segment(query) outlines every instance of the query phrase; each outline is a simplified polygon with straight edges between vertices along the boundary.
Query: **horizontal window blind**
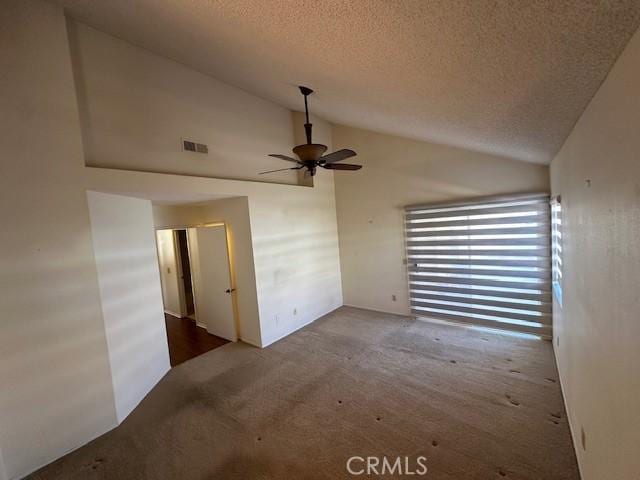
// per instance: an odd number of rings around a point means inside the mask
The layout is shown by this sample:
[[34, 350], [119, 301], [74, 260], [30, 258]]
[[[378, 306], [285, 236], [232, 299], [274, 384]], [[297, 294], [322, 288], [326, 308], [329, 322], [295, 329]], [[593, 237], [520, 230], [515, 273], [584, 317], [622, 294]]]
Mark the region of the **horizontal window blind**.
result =
[[549, 337], [551, 333], [551, 269], [549, 196], [545, 194], [523, 194], [457, 203], [405, 207], [407, 257], [411, 309], [414, 315], [468, 323], [473, 325]]

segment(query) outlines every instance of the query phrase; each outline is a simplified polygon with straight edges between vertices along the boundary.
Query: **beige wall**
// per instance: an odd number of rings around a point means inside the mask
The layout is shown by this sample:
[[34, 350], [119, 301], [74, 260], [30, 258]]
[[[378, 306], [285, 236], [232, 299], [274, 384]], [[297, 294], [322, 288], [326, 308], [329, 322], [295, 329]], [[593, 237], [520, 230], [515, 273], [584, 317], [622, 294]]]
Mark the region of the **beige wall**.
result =
[[[315, 179], [314, 188], [206, 178], [212, 176], [297, 182], [296, 171], [268, 177], [255, 175], [260, 171], [291, 166], [285, 162], [268, 158], [266, 153], [289, 153], [299, 135], [299, 113], [293, 113], [166, 59], [79, 24], [72, 24], [71, 39], [88, 165], [112, 168], [111, 174], [96, 174], [88, 182], [99, 179], [92, 187], [96, 190], [145, 197], [151, 190], [161, 195], [174, 194], [196, 197], [247, 196], [248, 200], [260, 330], [245, 330], [246, 340], [264, 346], [292, 332], [342, 304], [342, 299], [334, 189], [332, 172], [322, 171]], [[174, 140], [183, 129], [198, 131], [210, 145], [211, 155], [192, 160], [176, 150]], [[332, 148], [331, 126], [319, 119], [314, 119], [314, 140]], [[125, 170], [150, 172], [125, 190], [121, 186], [127, 183]], [[155, 172], [172, 172], [182, 176], [163, 177]]]
[[5, 467], [4, 468], [4, 463], [2, 451], [0, 448], [0, 480], [6, 480], [8, 479]]
[[[555, 350], [583, 480], [628, 480], [637, 478], [640, 473], [640, 309], [638, 298], [640, 277], [640, 104], [640, 33], [637, 32], [578, 122], [551, 165], [552, 193], [562, 197], [563, 219], [563, 306], [554, 305]], [[585, 431], [586, 449], [581, 447], [581, 429]]]
[[122, 422], [170, 368], [168, 347], [165, 326], [151, 203], [145, 200], [88, 191], [93, 246], [96, 260], [104, 324], [109, 352], [110, 367], [118, 422]]
[[[261, 176], [259, 172], [291, 166], [286, 162], [268, 157], [268, 153], [289, 154], [293, 144], [293, 125], [290, 111], [225, 84], [189, 68], [81, 24], [69, 21], [70, 37], [81, 118], [84, 127], [83, 134], [87, 165], [202, 176], [293, 183], [298, 183], [295, 171], [282, 172]], [[182, 151], [181, 137], [209, 145], [209, 155]]]
[[[316, 179], [314, 188], [254, 182], [246, 182], [141, 172], [91, 168], [87, 169], [86, 186], [93, 190], [116, 193], [137, 191], [137, 195], [155, 199], [167, 191], [200, 197], [212, 191], [218, 196], [248, 196], [249, 215], [260, 329], [260, 335], [247, 336], [247, 341], [265, 346], [289, 334], [334, 309], [342, 305], [342, 295], [333, 178], [330, 172], [320, 172]], [[175, 208], [173, 212], [156, 215], [157, 225], [165, 226], [177, 220], [180, 225], [184, 224]], [[219, 220], [219, 216], [191, 213], [189, 217], [197, 223]], [[243, 336], [256, 331], [244, 329]]]
[[[18, 478], [83, 444], [118, 424], [86, 194], [86, 190], [157, 200], [205, 201], [221, 197], [248, 197], [260, 329], [255, 342], [264, 346], [342, 305], [333, 177], [330, 172], [321, 172], [315, 187], [205, 178], [219, 172], [207, 169], [221, 161], [235, 177], [238, 164], [243, 175], [283, 165], [264, 156], [270, 152], [287, 152], [293, 145], [292, 115], [288, 111], [132, 46], [113, 48], [125, 59], [136, 58], [147, 71], [141, 73], [134, 65], [120, 63], [107, 51], [87, 53], [110, 57], [92, 73], [93, 85], [78, 84], [83, 114], [78, 113], [65, 19], [61, 8], [40, 0], [7, 0], [0, 11], [0, 83], [2, 160], [0, 164], [0, 212], [7, 229], [0, 237], [0, 259], [5, 286], [0, 297], [0, 353], [0, 449], [8, 478]], [[175, 150], [173, 139], [183, 125], [200, 128], [215, 153], [203, 164], [192, 163]], [[137, 102], [147, 81], [152, 87], [146, 102], [166, 102], [158, 107]], [[84, 153], [89, 154], [106, 168], [85, 167]], [[146, 167], [181, 173], [177, 175], [135, 172]], [[101, 38], [99, 48], [109, 50], [117, 40]], [[118, 93], [123, 99], [113, 99], [113, 86], [132, 85]], [[122, 132], [117, 122], [129, 119], [136, 121]], [[103, 95], [115, 102], [113, 108], [104, 101]], [[146, 105], [152, 116], [139, 111]], [[190, 92], [203, 93], [190, 98]]]
[[[404, 246], [403, 205], [504, 193], [548, 191], [548, 167], [468, 151], [456, 148], [422, 142], [336, 125], [333, 129], [334, 148], [353, 148], [359, 155], [348, 162], [362, 164], [364, 168], [357, 172], [335, 172], [335, 182], [344, 304], [403, 314], [409, 314], [407, 276], [403, 260], [405, 256]], [[396, 295], [397, 301], [392, 301], [392, 295]]]
[[90, 440], [116, 425], [116, 413], [92, 242], [86, 195], [82, 180], [84, 165], [80, 132], [63, 10], [50, 4], [33, 0], [7, 0], [0, 10], [0, 126], [0, 215], [4, 229], [0, 237], [0, 260], [3, 290], [0, 299], [0, 444], [8, 477], [17, 478]]

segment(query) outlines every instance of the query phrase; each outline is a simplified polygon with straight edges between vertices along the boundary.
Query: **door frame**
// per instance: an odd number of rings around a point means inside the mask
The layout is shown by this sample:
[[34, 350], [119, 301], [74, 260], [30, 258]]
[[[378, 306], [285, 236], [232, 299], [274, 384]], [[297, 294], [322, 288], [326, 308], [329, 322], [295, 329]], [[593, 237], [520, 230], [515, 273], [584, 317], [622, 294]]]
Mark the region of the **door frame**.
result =
[[[237, 303], [237, 289], [234, 265], [234, 258], [230, 232], [226, 222], [222, 221], [210, 222], [187, 225], [178, 225], [154, 226], [156, 232], [162, 230], [172, 230], [174, 239], [174, 249], [177, 249], [175, 238], [175, 230], [185, 230], [188, 238], [190, 229], [222, 226], [225, 230], [229, 277], [230, 293], [232, 305], [233, 323], [235, 334], [235, 343], [239, 340], [241, 335]], [[204, 325], [198, 324], [198, 303], [193, 282], [193, 264], [191, 254], [191, 249], [187, 241], [188, 246], [189, 260], [192, 271], [192, 288], [194, 299], [194, 308], [196, 321], [196, 325], [206, 329]], [[180, 299], [181, 309], [184, 302], [183, 295]], [[180, 273], [182, 276], [182, 267], [180, 263]], [[181, 291], [185, 288], [182, 285]]]

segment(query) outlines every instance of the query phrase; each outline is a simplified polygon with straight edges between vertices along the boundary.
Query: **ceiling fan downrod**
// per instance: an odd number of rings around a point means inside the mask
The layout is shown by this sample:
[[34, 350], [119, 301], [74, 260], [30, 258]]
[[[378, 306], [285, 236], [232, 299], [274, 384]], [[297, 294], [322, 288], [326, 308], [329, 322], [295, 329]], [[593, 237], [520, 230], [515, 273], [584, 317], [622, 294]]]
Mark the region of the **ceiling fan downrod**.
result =
[[307, 98], [309, 95], [313, 93], [313, 90], [307, 87], [303, 86], [299, 86], [300, 92], [304, 95], [305, 110], [305, 114], [306, 122], [304, 126], [306, 136], [307, 144], [312, 144], [312, 125], [309, 120], [309, 116]]

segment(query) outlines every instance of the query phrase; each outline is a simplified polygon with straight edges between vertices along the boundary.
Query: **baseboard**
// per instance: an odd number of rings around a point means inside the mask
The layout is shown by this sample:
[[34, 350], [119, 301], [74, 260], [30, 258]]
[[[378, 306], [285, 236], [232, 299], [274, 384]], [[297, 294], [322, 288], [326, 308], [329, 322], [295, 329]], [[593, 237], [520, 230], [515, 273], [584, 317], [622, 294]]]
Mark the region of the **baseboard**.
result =
[[579, 451], [577, 446], [579, 438], [576, 434], [576, 429], [574, 428], [572, 415], [570, 413], [569, 405], [568, 405], [565, 393], [564, 383], [559, 363], [555, 342], [552, 341], [552, 345], [558, 378], [559, 384], [564, 405], [570, 432], [579, 472], [580, 478], [584, 478], [583, 475]]
[[[109, 427], [105, 430], [91, 437], [84, 442], [65, 451], [53, 457], [46, 461], [42, 462], [37, 466], [23, 473], [18, 474], [17, 476], [12, 476], [13, 480], [23, 479], [32, 474], [38, 470], [52, 463], [70, 453], [84, 446], [109, 432], [115, 428], [119, 425], [116, 420], [116, 424]], [[5, 478], [9, 479], [9, 475], [5, 473], [6, 477]]]
[[277, 336], [273, 338], [262, 342], [261, 348], [265, 348], [282, 339], [309, 325], [319, 319], [329, 314], [342, 307], [341, 305], [327, 311], [319, 316], [312, 319], [297, 327], [290, 332], [286, 332]]
[[303, 324], [302, 324], [290, 332], [286, 332], [266, 341], [262, 341], [261, 348], [265, 348], [282, 339], [309, 325], [319, 318], [327, 314], [324, 314]]
[[355, 308], [363, 310], [366, 310], [374, 312], [381, 313], [408, 318], [409, 317], [414, 317], [414, 315], [405, 313], [400, 313], [383, 310], [370, 308], [371, 307], [367, 307], [351, 304], [346, 304], [346, 302], [343, 306]]
[[243, 337], [240, 337], [239, 340], [250, 345], [258, 348], [262, 348], [260, 342], [253, 340], [248, 339]]
[[168, 314], [172, 316], [180, 319], [183, 318], [180, 314], [174, 312], [166, 309], [164, 309], [164, 313]]

